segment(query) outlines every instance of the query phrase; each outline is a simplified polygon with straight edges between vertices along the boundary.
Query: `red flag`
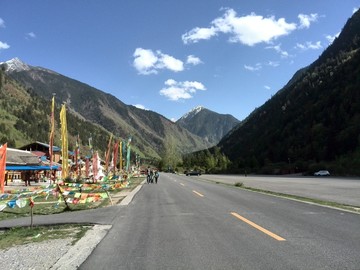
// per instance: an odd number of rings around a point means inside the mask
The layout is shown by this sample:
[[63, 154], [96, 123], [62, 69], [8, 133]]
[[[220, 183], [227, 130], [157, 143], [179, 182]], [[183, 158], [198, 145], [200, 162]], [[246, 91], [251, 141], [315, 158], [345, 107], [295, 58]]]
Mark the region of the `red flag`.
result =
[[81, 159], [80, 154], [80, 138], [78, 133], [76, 141], [76, 148], [75, 152], [76, 162], [75, 160], [76, 168], [76, 172], [78, 176], [81, 176], [81, 167], [78, 161]]
[[119, 141], [117, 141], [114, 145], [113, 154], [113, 159], [114, 173], [115, 175], [116, 169], [117, 161], [119, 146]]
[[86, 178], [90, 177], [89, 176], [89, 158], [86, 158], [85, 171]]
[[77, 147], [74, 152], [75, 158], [74, 156], [75, 162], [75, 175], [77, 178], [78, 174], [78, 156]]
[[34, 202], [33, 198], [31, 196], [29, 199], [29, 205], [32, 209], [33, 208], [35, 203]]
[[106, 173], [108, 173], [108, 168], [110, 156], [111, 149], [112, 135], [111, 133], [110, 136], [110, 140], [109, 138], [108, 148], [106, 152], [105, 168]]
[[4, 182], [5, 178], [6, 160], [6, 155], [7, 143], [5, 143], [0, 149], [0, 193], [4, 193]]
[[94, 182], [97, 182], [98, 168], [98, 152], [96, 151], [93, 156], [93, 165], [92, 169], [93, 173], [93, 178]]

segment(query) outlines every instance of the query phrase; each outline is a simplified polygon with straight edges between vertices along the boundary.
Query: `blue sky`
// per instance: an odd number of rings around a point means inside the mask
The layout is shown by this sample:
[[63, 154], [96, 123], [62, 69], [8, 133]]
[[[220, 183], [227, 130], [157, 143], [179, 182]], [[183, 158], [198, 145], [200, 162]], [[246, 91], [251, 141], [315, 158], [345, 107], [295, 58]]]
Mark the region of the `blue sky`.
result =
[[249, 1], [221, 0], [105, 0], [65, 0], [61, 1], [41, 0], [0, 0], [0, 63], [16, 57], [33, 66], [41, 66], [88, 84], [114, 96], [125, 103], [157, 112], [175, 121], [198, 104], [221, 114], [231, 114], [240, 120], [244, 119], [256, 108], [260, 106], [285, 85], [297, 70], [310, 64], [328, 47], [360, 4], [360, 0], [293, 0], [255, 0]]

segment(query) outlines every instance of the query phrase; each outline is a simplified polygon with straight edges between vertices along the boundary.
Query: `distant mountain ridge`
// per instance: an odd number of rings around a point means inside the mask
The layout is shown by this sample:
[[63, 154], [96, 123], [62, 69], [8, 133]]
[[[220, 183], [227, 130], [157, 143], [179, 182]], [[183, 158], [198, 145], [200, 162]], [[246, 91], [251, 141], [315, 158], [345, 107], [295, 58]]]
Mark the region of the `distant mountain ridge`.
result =
[[198, 106], [194, 108], [182, 116], [178, 121], [188, 121], [198, 113], [202, 110], [205, 109], [203, 106]]
[[182, 127], [199, 136], [204, 139], [211, 144], [215, 145], [232, 129], [241, 122], [231, 115], [227, 114], [220, 114], [212, 111], [202, 106], [197, 106], [180, 118], [176, 123]]
[[[88, 121], [101, 127], [118, 137], [127, 138], [132, 135], [132, 142], [141, 156], [144, 157], [159, 159], [166, 151], [170, 144], [181, 153], [191, 152], [195, 149], [203, 149], [211, 145], [201, 138], [180, 127], [168, 119], [155, 112], [142, 110], [130, 105], [125, 104], [113, 96], [79, 81], [69, 78], [58, 73], [41, 67], [33, 67], [16, 58], [0, 64], [7, 75], [28, 90], [49, 101], [55, 95], [56, 104], [67, 103], [68, 111], [81, 119]], [[78, 131], [69, 129], [69, 131], [74, 133]], [[108, 140], [108, 138], [103, 138], [103, 140]], [[87, 132], [83, 130], [79, 132]]]

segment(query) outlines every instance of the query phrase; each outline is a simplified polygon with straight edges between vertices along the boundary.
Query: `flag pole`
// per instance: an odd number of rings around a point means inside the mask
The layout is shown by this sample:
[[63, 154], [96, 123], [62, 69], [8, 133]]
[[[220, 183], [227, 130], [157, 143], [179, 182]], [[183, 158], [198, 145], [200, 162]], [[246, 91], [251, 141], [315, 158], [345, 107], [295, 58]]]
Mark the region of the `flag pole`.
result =
[[0, 147], [0, 193], [4, 193], [4, 186], [5, 178], [6, 162], [7, 144], [6, 142], [5, 144]]
[[54, 141], [55, 123], [54, 113], [55, 107], [55, 93], [53, 93], [53, 95], [51, 103], [51, 108], [50, 125], [50, 129], [49, 146], [49, 151], [50, 167], [50, 171], [52, 170], [53, 160], [53, 147]]
[[62, 150], [62, 176], [63, 180], [68, 177], [68, 137], [67, 130], [66, 111], [66, 106], [67, 105], [63, 104], [60, 112], [61, 130]]

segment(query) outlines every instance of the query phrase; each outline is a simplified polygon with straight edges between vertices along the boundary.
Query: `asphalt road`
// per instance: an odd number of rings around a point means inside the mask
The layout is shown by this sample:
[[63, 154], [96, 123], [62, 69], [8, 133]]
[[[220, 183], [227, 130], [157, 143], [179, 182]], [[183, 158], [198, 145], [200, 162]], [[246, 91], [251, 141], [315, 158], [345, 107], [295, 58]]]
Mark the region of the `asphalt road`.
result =
[[125, 207], [113, 208], [112, 217], [107, 209], [106, 222], [111, 222], [112, 228], [79, 269], [287, 269], [360, 269], [360, 215], [270, 196], [204, 181], [199, 181], [195, 178], [170, 174], [161, 174], [159, 184], [145, 184], [129, 205]]
[[335, 202], [360, 207], [360, 178], [346, 178], [324, 177], [285, 176], [249, 176], [245, 177], [244, 175], [202, 175], [197, 179], [224, 183], [233, 185], [238, 182], [242, 183], [246, 186], [266, 190], [316, 199]]

